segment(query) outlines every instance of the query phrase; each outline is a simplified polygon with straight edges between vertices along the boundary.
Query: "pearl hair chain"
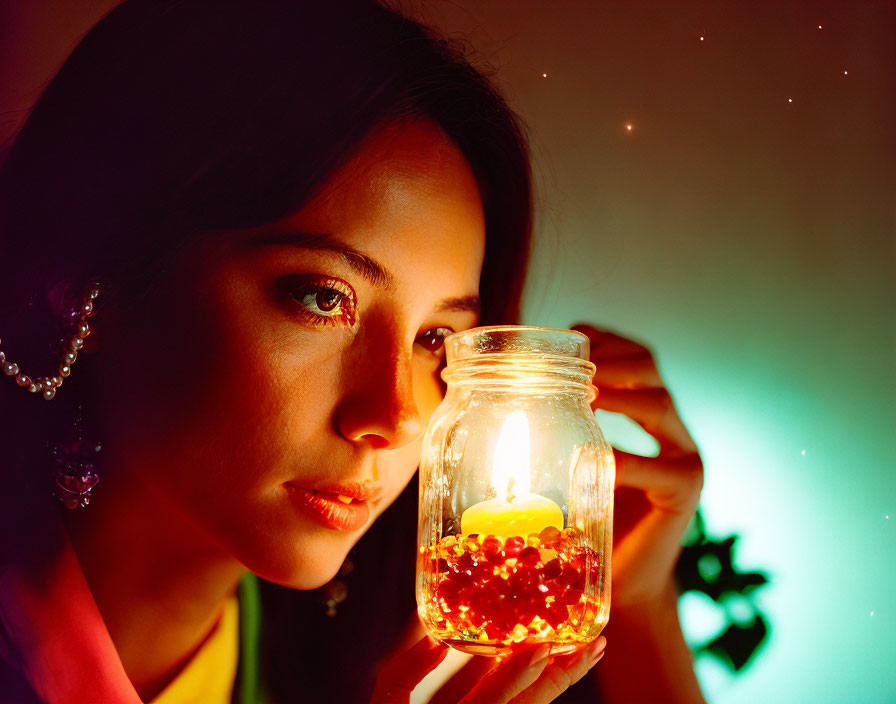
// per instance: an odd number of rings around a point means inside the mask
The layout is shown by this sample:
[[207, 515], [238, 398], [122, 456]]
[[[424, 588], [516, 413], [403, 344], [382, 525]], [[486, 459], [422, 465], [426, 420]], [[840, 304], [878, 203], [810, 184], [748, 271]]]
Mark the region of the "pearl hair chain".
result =
[[78, 354], [91, 330], [87, 321], [95, 312], [95, 302], [101, 293], [98, 285], [92, 283], [88, 288], [82, 304], [70, 313], [69, 320], [75, 324], [75, 331], [69, 340], [62, 339], [63, 352], [56, 375], [49, 377], [37, 377], [33, 379], [20, 370], [20, 366], [15, 362], [7, 361], [5, 352], [0, 347], [0, 368], [6, 376], [14, 377], [18, 386], [26, 389], [32, 393], [40, 393], [46, 401], [54, 398], [56, 391], [62, 384], [64, 379], [70, 375], [71, 368], [77, 359]]

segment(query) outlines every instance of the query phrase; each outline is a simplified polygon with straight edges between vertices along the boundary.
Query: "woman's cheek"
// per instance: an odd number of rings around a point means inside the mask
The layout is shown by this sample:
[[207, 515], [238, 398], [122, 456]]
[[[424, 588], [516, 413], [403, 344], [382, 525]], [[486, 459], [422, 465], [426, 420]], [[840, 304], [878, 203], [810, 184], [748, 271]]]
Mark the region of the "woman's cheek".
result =
[[435, 368], [431, 360], [415, 360], [414, 371], [414, 397], [424, 430], [431, 416], [443, 399], [443, 385], [440, 378], [441, 366]]

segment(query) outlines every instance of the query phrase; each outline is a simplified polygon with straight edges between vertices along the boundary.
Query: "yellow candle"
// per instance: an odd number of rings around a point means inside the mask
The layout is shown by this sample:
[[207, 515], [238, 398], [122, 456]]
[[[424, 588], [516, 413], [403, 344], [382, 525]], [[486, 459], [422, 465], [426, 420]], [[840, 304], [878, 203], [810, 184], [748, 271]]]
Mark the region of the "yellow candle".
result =
[[498, 497], [476, 504], [464, 511], [461, 517], [461, 531], [463, 535], [494, 535], [504, 538], [540, 533], [544, 528], [551, 526], [563, 530], [564, 518], [561, 508], [548, 498], [530, 492], [530, 445], [528, 421], [523, 411], [516, 411], [509, 416], [502, 427], [496, 446], [492, 475], [492, 485]]

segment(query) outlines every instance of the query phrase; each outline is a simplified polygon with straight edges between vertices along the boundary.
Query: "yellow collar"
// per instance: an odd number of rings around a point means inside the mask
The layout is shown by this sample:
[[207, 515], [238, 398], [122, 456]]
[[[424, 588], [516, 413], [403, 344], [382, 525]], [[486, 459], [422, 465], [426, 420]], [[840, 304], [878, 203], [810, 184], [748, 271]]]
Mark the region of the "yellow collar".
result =
[[164, 690], [151, 700], [150, 704], [183, 704], [187, 702], [202, 702], [206, 704], [230, 704], [237, 669], [239, 642], [238, 644], [239, 618], [238, 600], [235, 595], [229, 598], [225, 604], [218, 622], [207, 638], [181, 672]]

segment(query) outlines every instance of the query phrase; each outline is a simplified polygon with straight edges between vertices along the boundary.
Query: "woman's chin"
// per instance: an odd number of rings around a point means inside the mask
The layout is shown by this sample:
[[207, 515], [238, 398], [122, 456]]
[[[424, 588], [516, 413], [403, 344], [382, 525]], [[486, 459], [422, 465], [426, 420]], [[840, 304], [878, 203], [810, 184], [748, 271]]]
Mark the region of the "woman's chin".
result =
[[286, 587], [299, 590], [310, 590], [318, 588], [330, 582], [338, 574], [342, 561], [332, 567], [311, 569], [301, 567], [292, 570], [282, 569], [273, 570], [269, 569], [255, 569], [249, 568], [256, 576], [267, 581]]
[[319, 588], [333, 579], [342, 567], [351, 544], [340, 550], [335, 547], [322, 551], [318, 545], [313, 549], [289, 551], [288, 556], [280, 554], [268, 559], [244, 561], [245, 566], [257, 576], [265, 580], [287, 587], [300, 590], [309, 590]]

